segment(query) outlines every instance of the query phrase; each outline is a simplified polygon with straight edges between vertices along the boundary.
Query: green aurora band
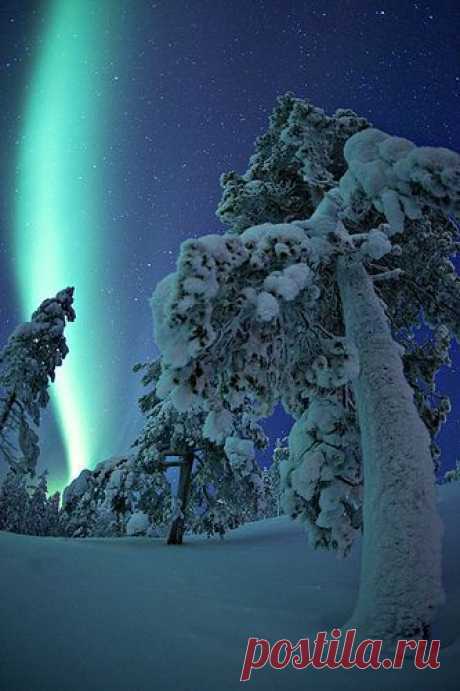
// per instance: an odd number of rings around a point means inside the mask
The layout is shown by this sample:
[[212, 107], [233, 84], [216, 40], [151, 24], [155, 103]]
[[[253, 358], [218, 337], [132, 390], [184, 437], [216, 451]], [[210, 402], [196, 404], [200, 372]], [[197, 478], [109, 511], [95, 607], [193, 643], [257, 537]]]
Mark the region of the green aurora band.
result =
[[103, 220], [98, 203], [108, 107], [105, 85], [112, 78], [106, 73], [110, 60], [110, 0], [53, 0], [49, 7], [44, 33], [26, 95], [18, 153], [13, 244], [19, 297], [23, 317], [28, 319], [40, 302], [68, 285], [75, 286], [76, 323], [67, 329], [70, 353], [57, 374], [52, 399], [67, 456], [68, 479], [75, 477], [81, 470], [99, 460], [98, 454], [109, 451], [110, 429], [104, 413], [110, 399], [110, 373], [104, 369], [110, 353], [110, 338], [104, 326], [104, 307], [102, 303], [103, 268]]

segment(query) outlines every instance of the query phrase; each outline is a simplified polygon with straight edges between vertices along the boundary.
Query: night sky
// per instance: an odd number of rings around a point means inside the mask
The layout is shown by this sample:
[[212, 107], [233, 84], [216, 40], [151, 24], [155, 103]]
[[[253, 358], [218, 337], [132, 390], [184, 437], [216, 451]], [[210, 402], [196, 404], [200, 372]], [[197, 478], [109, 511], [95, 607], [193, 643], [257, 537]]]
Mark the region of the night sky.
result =
[[[158, 2], [109, 0], [54, 0], [38, 2], [3, 0], [0, 5], [0, 50], [1, 120], [0, 341], [46, 297], [69, 284], [75, 284], [77, 321], [69, 333], [71, 351], [58, 382], [52, 408], [43, 416], [41, 468], [49, 467], [51, 488], [60, 488], [83, 467], [128, 450], [140, 421], [136, 407], [139, 385], [131, 366], [155, 355], [149, 299], [158, 280], [173, 269], [180, 244], [185, 238], [223, 230], [214, 213], [220, 197], [219, 175], [230, 169], [245, 171], [255, 138], [265, 130], [276, 96], [289, 90], [331, 113], [338, 107], [352, 108], [385, 131], [411, 139], [418, 144], [460, 148], [460, 61], [458, 47], [460, 7], [457, 1], [416, 2], [356, 0], [163, 0]], [[444, 470], [453, 466], [459, 456], [460, 392], [456, 392], [460, 357], [454, 353], [454, 368], [441, 373], [440, 384], [453, 400], [453, 412], [441, 435]], [[279, 413], [269, 427], [273, 438], [288, 430], [288, 419]]]

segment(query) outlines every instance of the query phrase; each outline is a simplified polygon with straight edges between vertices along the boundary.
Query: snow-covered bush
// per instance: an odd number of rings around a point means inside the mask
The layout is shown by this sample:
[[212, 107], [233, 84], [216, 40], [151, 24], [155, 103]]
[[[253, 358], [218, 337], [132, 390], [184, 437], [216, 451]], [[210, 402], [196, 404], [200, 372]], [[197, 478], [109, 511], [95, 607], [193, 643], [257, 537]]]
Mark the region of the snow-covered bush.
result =
[[147, 534], [150, 528], [150, 520], [149, 515], [141, 511], [136, 511], [132, 513], [126, 524], [126, 534], [129, 536], [138, 536]]

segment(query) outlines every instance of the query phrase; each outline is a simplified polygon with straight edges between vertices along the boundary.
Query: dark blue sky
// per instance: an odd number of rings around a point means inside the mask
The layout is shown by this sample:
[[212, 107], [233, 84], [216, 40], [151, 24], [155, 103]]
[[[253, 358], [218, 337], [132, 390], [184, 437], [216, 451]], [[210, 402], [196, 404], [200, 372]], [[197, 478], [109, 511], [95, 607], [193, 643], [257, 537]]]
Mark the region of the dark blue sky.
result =
[[[110, 109], [101, 168], [99, 203], [107, 245], [107, 266], [100, 267], [104, 277], [110, 264], [111, 285], [100, 285], [114, 346], [111, 361], [113, 376], [119, 383], [114, 419], [113, 455], [127, 450], [136, 428], [136, 382], [131, 365], [155, 354], [148, 300], [157, 281], [173, 268], [179, 245], [187, 237], [221, 230], [214, 212], [220, 196], [219, 175], [229, 169], [244, 171], [256, 137], [264, 131], [276, 96], [289, 90], [330, 112], [339, 107], [349, 107], [368, 118], [377, 127], [424, 144], [460, 149], [459, 101], [460, 71], [458, 44], [460, 5], [455, 1], [417, 2], [358, 0], [222, 0], [135, 2], [113, 0], [110, 46], [103, 72]], [[20, 317], [9, 236], [14, 214], [16, 158], [24, 107], [37, 54], [46, 32], [50, 3], [2, 1], [0, 11], [1, 160], [2, 186], [0, 214], [0, 334], [2, 343]], [[459, 355], [455, 356], [454, 368], [441, 375], [442, 388], [453, 397], [454, 410], [441, 438], [446, 468], [453, 465], [459, 451], [460, 396], [458, 392]], [[47, 414], [43, 431], [43, 464], [60, 477], [66, 462], [52, 414]], [[286, 420], [279, 415], [272, 425], [273, 437], [285, 430]], [[97, 352], [92, 365], [97, 372]], [[101, 78], [88, 72], [87, 79]]]

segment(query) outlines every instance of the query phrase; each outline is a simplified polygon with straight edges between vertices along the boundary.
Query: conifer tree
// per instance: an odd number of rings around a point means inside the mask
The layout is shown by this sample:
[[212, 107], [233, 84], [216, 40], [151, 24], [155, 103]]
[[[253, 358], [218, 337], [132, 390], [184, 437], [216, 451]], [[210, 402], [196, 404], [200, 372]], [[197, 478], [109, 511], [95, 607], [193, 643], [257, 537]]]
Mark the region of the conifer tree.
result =
[[9, 465], [22, 468], [29, 473], [34, 474], [39, 454], [38, 437], [36, 430], [40, 422], [40, 411], [47, 406], [49, 399], [49, 384], [54, 381], [56, 368], [61, 365], [69, 352], [64, 333], [67, 322], [75, 320], [73, 305], [74, 288], [65, 288], [53, 298], [45, 300], [33, 314], [30, 321], [18, 326], [11, 335], [7, 344], [0, 353], [0, 453]]
[[[425, 636], [443, 598], [441, 579], [441, 527], [436, 507], [432, 439], [449, 410], [448, 400], [434, 396], [433, 376], [439, 364], [446, 363], [449, 341], [460, 336], [460, 281], [450, 260], [458, 248], [457, 226], [451, 220], [460, 213], [460, 156], [446, 149], [416, 146], [407, 140], [384, 133], [350, 111], [340, 110], [330, 117], [307, 102], [288, 95], [278, 101], [267, 134], [259, 139], [247, 172], [241, 176], [231, 173], [223, 177], [224, 195], [218, 214], [231, 228], [226, 235], [206, 235], [183, 243], [176, 271], [157, 285], [153, 300], [156, 341], [163, 357], [157, 393], [170, 399], [179, 410], [200, 409], [205, 413], [204, 435], [218, 427], [223, 438], [235, 435], [238, 415], [247, 414], [255, 418], [270, 415], [278, 401], [297, 419], [290, 436], [290, 466], [284, 478], [285, 511], [307, 522], [315, 543], [347, 552], [362, 519], [364, 527], [360, 591], [355, 611], [348, 625], [358, 628], [360, 635], [393, 643], [398, 638]], [[427, 349], [414, 347], [414, 330], [423, 325], [435, 354], [427, 368]]]
[[47, 473], [43, 472], [38, 478], [36, 485], [32, 490], [27, 503], [25, 532], [30, 535], [44, 536], [49, 534], [49, 527], [48, 523], [49, 515], [49, 509], [47, 491]]
[[61, 535], [59, 523], [60, 509], [60, 492], [56, 492], [48, 498], [47, 507], [47, 517], [46, 521], [47, 529], [47, 535], [52, 536], [57, 536]]
[[138, 462], [136, 456], [130, 455], [126, 457], [115, 457], [99, 463], [93, 470], [86, 469], [66, 487], [63, 493], [62, 509], [59, 515], [59, 532], [72, 537], [92, 537], [136, 535], [162, 535], [170, 514], [171, 494], [169, 484], [161, 473], [152, 473], [151, 469]]
[[149, 387], [148, 393], [140, 399], [140, 406], [146, 417], [144, 429], [136, 442], [139, 462], [153, 473], [162, 474], [172, 468], [177, 468], [179, 472], [177, 492], [174, 499], [170, 527], [167, 540], [169, 544], [182, 544], [184, 534], [187, 529], [199, 533], [224, 535], [227, 530], [234, 528], [246, 521], [256, 519], [263, 497], [261, 472], [255, 458], [255, 449], [264, 447], [266, 440], [263, 430], [246, 415], [241, 416], [238, 423], [242, 438], [224, 436], [221, 429], [210, 420], [204, 430], [205, 416], [192, 410], [179, 411], [171, 401], [159, 399], [157, 388], [162, 363], [155, 361], [144, 366], [143, 384]]
[[0, 488], [0, 530], [16, 533], [23, 534], [27, 533], [27, 516], [29, 500], [27, 485], [26, 474], [17, 470], [16, 468], [10, 467]]
[[283, 512], [281, 504], [281, 494], [282, 490], [281, 479], [281, 475], [287, 465], [289, 458], [289, 454], [288, 439], [285, 437], [281, 439], [277, 439], [273, 454], [272, 462], [269, 468], [264, 468], [264, 481], [266, 508], [265, 517], [279, 517]]

